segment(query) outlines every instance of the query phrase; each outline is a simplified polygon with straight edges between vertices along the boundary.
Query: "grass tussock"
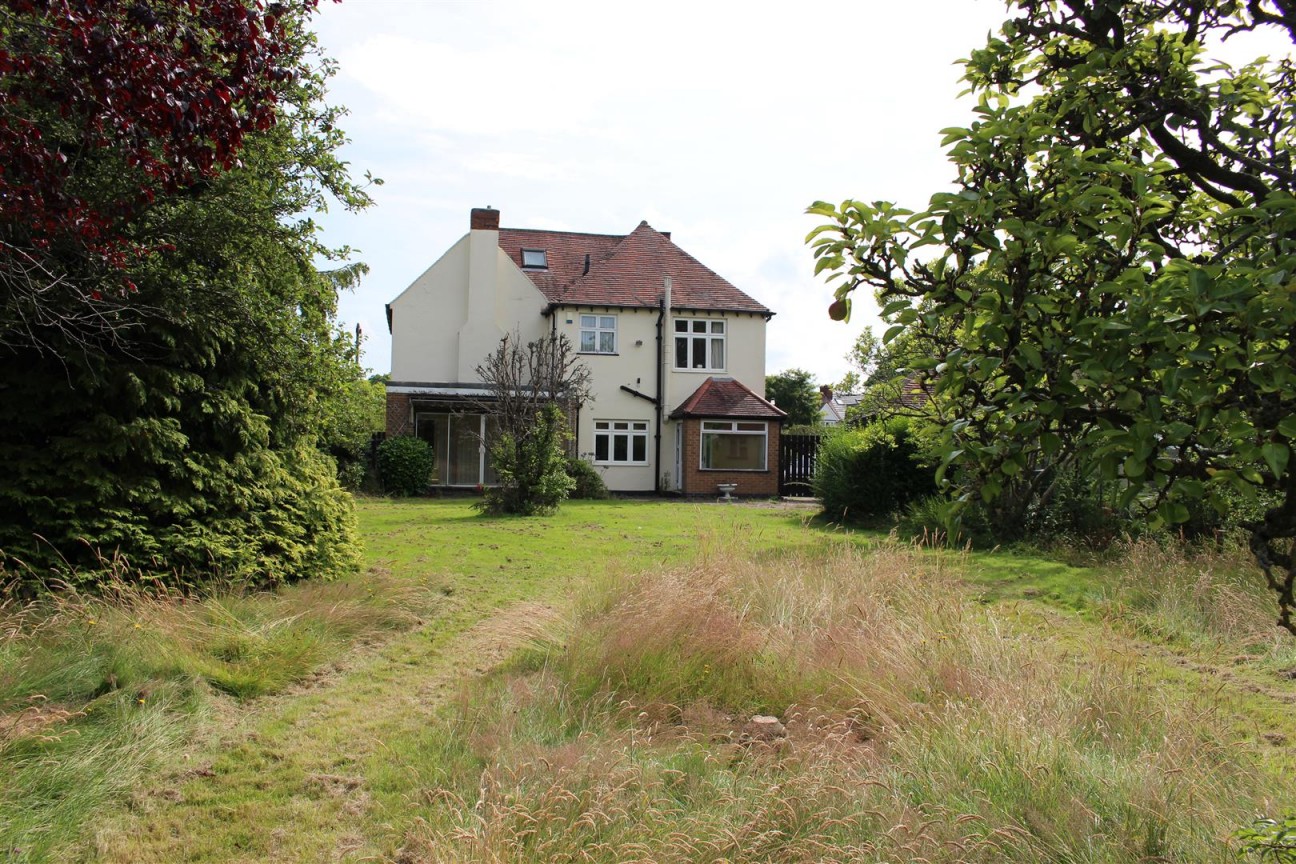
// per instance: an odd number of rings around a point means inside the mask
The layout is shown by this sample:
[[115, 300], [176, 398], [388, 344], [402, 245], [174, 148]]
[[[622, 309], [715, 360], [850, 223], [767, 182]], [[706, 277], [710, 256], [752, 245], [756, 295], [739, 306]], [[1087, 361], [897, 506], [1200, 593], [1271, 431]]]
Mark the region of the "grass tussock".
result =
[[0, 765], [0, 845], [16, 861], [43, 861], [51, 849], [75, 836], [96, 809], [128, 792], [177, 749], [217, 692], [244, 699], [276, 692], [300, 680], [359, 638], [410, 625], [428, 602], [421, 589], [374, 576], [363, 581], [300, 584], [277, 592], [197, 598], [122, 588], [106, 595], [86, 596], [72, 592], [0, 609]]
[[1296, 649], [1290, 636], [1275, 626], [1277, 598], [1269, 591], [1251, 553], [1239, 543], [1193, 545], [1146, 538], [1126, 541], [1117, 547], [1114, 564], [1107, 567], [1115, 579], [1101, 610], [1108, 618], [1132, 624], [1141, 634], [1198, 648], [1213, 648], [1249, 654], [1269, 662], [1289, 666], [1296, 662]]
[[[410, 798], [416, 818], [406, 833], [400, 861], [429, 861], [1031, 861], [1237, 860], [1230, 839], [1236, 829], [1296, 798], [1291, 782], [1277, 789], [1253, 745], [1237, 737], [1210, 697], [1159, 684], [1097, 629], [1081, 643], [967, 598], [956, 576], [958, 559], [892, 546], [866, 552], [837, 546], [829, 553], [787, 558], [775, 569], [720, 549], [692, 567], [652, 572], [603, 586], [541, 650], [462, 697], [450, 722], [407, 749], [406, 775], [424, 790]], [[778, 715], [786, 733], [769, 741], [752, 732], [752, 713]]]

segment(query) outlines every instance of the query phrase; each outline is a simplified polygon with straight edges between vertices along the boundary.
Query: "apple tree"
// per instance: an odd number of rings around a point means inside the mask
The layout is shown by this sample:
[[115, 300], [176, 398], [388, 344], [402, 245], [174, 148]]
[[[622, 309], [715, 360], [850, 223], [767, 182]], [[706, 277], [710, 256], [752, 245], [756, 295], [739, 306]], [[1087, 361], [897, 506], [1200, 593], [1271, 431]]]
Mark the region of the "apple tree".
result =
[[916, 334], [934, 348], [914, 366], [927, 368], [947, 416], [941, 445], [957, 504], [996, 498], [1046, 478], [1043, 465], [1064, 463], [1088, 467], [1124, 490], [1124, 505], [1145, 507], [1156, 523], [1186, 521], [1193, 500], [1224, 507], [1233, 494], [1260, 495], [1272, 503], [1248, 528], [1252, 550], [1279, 602], [1279, 624], [1295, 633], [1296, 459], [1296, 172], [1291, 141], [1296, 127], [1296, 69], [1289, 57], [1260, 57], [1233, 66], [1214, 58], [1223, 47], [1247, 49], [1259, 34], [1288, 48], [1296, 32], [1296, 3], [1280, 0], [1013, 0], [1010, 20], [965, 62], [965, 81], [978, 100], [972, 123], [943, 131], [956, 182], [915, 213], [889, 202], [815, 203], [809, 210], [825, 221], [809, 235], [819, 271], [837, 282], [832, 318], [845, 318], [857, 287], [875, 292], [889, 327], [883, 341]]

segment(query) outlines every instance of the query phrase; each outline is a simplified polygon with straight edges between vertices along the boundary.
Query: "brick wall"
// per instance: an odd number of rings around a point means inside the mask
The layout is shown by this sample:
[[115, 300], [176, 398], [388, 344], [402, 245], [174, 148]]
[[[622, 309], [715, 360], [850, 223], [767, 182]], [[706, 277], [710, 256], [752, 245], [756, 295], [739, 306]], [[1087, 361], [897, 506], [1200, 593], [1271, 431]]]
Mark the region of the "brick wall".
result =
[[411, 408], [411, 402], [409, 394], [387, 392], [386, 397], [386, 433], [389, 438], [404, 435], [414, 435], [414, 429]]
[[767, 452], [767, 470], [762, 472], [705, 470], [700, 468], [701, 421], [697, 419], [686, 419], [683, 423], [684, 440], [682, 449], [683, 469], [682, 491], [689, 495], [711, 496], [718, 495], [717, 483], [737, 483], [736, 496], [777, 497], [779, 484], [778, 465], [780, 424], [773, 422], [768, 423]]

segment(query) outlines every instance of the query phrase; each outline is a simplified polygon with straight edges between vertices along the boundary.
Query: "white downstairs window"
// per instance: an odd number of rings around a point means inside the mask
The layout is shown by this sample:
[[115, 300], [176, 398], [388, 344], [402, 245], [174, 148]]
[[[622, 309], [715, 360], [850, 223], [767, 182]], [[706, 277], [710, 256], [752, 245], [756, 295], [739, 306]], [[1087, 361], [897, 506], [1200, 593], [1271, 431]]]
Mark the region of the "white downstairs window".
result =
[[594, 462], [598, 464], [621, 465], [638, 465], [647, 464], [648, 421], [626, 421], [606, 420], [594, 422], [595, 432], [594, 437], [595, 445]]
[[731, 421], [701, 421], [701, 449], [700, 468], [706, 470], [747, 471], [767, 471], [768, 433], [768, 424], [763, 422]]

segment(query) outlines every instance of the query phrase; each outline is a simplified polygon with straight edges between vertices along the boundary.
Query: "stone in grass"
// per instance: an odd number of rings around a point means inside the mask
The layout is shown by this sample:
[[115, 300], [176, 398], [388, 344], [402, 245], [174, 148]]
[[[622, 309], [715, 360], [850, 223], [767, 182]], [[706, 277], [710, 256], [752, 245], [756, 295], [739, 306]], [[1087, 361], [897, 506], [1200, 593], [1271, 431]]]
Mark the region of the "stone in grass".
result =
[[784, 725], [777, 717], [764, 715], [753, 715], [743, 730], [744, 736], [751, 740], [768, 742], [787, 737], [787, 733]]

